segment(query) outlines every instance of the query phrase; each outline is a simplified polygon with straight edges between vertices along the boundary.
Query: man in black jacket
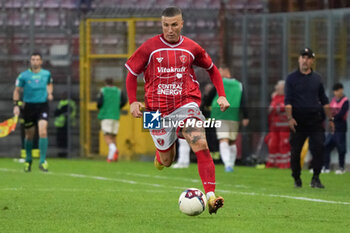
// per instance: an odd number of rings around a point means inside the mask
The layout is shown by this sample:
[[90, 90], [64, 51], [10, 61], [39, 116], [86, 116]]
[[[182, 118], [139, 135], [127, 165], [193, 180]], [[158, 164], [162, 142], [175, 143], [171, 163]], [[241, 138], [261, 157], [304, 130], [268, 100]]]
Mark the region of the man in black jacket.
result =
[[310, 150], [313, 157], [312, 161], [313, 173], [313, 177], [310, 186], [314, 188], [324, 188], [319, 178], [323, 163], [324, 151], [324, 141], [325, 139], [323, 121], [324, 117], [322, 106], [329, 120], [329, 125], [332, 131], [334, 131], [334, 125], [329, 106], [329, 102], [324, 90], [320, 75], [315, 72], [311, 68], [315, 59], [315, 55], [310, 48], [304, 48], [300, 53], [298, 61], [299, 65], [299, 69], [288, 75], [285, 88], [285, 100], [286, 112], [288, 117], [288, 121], [291, 131], [290, 139], [291, 149], [291, 163], [292, 173], [295, 183], [295, 187], [299, 188], [302, 187], [300, 160], [300, 153], [306, 138], [309, 138]]

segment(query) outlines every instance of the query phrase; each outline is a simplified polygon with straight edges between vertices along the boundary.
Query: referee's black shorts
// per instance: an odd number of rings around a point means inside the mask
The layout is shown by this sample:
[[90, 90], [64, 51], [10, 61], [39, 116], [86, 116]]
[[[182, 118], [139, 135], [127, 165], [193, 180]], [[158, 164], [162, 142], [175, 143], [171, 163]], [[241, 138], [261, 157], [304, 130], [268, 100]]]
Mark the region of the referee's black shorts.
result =
[[48, 121], [49, 111], [49, 106], [47, 102], [43, 103], [25, 103], [25, 105], [23, 111], [24, 124], [25, 128], [30, 128], [38, 123], [39, 120], [44, 120]]

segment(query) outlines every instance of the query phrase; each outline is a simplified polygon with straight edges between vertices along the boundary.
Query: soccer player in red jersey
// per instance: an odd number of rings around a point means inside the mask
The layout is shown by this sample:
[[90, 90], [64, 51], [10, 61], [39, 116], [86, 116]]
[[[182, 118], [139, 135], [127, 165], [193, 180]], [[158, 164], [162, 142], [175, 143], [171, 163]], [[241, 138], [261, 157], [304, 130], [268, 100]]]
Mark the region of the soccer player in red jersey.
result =
[[[183, 21], [181, 9], [174, 7], [170, 7], [163, 10], [161, 19], [163, 34], [151, 38], [141, 45], [129, 59], [125, 65], [129, 72], [127, 77], [126, 84], [130, 105], [130, 111], [133, 116], [139, 118], [143, 115], [140, 109], [144, 107], [142, 103], [137, 101], [136, 97], [137, 85], [137, 76], [144, 72], [145, 103], [147, 111], [156, 111], [161, 114], [165, 122], [185, 122], [188, 120], [205, 121], [204, 117], [199, 109], [201, 99], [201, 95], [198, 82], [193, 69], [193, 65], [206, 69], [210, 76], [210, 78], [217, 90], [219, 97], [217, 101], [220, 107], [221, 111], [225, 111], [230, 105], [226, 98], [222, 80], [219, 71], [203, 48], [190, 39], [181, 35], [181, 31], [183, 27]], [[216, 213], [217, 209], [223, 206], [224, 198], [215, 196], [215, 167], [209, 151], [204, 128], [197, 125], [186, 124], [181, 126], [177, 125], [172, 125], [172, 127], [164, 127], [160, 129], [150, 129], [150, 133], [157, 148], [155, 160], [155, 166], [160, 170], [171, 165], [174, 160], [176, 151], [175, 144], [177, 137], [186, 139], [197, 157], [199, 174], [208, 200], [209, 214]]]

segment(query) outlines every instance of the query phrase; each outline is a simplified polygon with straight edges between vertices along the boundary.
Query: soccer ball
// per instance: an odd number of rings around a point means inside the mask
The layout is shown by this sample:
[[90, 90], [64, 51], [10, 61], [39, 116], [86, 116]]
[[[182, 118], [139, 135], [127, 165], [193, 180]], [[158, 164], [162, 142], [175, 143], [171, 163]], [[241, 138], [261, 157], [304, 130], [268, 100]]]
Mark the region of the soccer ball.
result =
[[190, 216], [195, 216], [201, 214], [205, 209], [207, 202], [206, 196], [199, 189], [193, 188], [189, 188], [180, 194], [179, 201], [178, 200], [179, 206], [179, 208], [181, 212]]

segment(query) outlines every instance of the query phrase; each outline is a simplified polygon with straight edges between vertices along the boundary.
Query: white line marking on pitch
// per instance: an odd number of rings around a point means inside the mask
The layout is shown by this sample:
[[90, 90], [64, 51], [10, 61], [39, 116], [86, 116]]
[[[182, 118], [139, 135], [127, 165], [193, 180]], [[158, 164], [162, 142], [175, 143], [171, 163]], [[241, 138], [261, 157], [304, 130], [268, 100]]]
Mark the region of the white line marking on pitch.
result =
[[[197, 183], [201, 183], [201, 180], [199, 179], [194, 179], [179, 177], [166, 176], [154, 175], [145, 174], [137, 173], [131, 173], [127, 172], [125, 173], [119, 172], [115, 172], [115, 174], [133, 176], [140, 177], [153, 178], [165, 180], [170, 180], [170, 179], [174, 180], [189, 181], [187, 182]], [[242, 188], [249, 188], [249, 186], [239, 184], [237, 185], [227, 184], [223, 184], [218, 182], [216, 183], [217, 185], [219, 184], [223, 186], [229, 187]]]
[[328, 200], [318, 199], [303, 197], [291, 196], [287, 195], [269, 194], [260, 193], [248, 192], [244, 192], [225, 190], [217, 189], [217, 191], [224, 193], [238, 194], [241, 195], [257, 196], [274, 197], [284, 198], [288, 199], [301, 200], [306, 201], [323, 203], [334, 204], [350, 205], [350, 202], [334, 201]]
[[[178, 189], [186, 189], [186, 187], [172, 186], [168, 186], [159, 184], [140, 182], [124, 179], [111, 178], [98, 176], [93, 176], [81, 174], [71, 173], [57, 173], [49, 172], [44, 174], [59, 176], [66, 176], [78, 178], [85, 178], [97, 180], [109, 181], [113, 181], [123, 183], [143, 185], [154, 187], [158, 187]], [[227, 190], [218, 189], [216, 190], [223, 193], [227, 193], [243, 195], [255, 196], [276, 197], [289, 199], [306, 201], [322, 203], [333, 204], [350, 205], [350, 202], [335, 201], [319, 199], [310, 198], [285, 195], [269, 194], [249, 192], [243, 192]], [[23, 171], [16, 170], [14, 169], [0, 168], [0, 171], [6, 172], [10, 172], [23, 173]]]
[[[100, 192], [93, 189], [87, 189], [67, 188], [36, 188], [35, 191], [44, 192], [89, 192], [93, 191], [96, 192]], [[151, 193], [157, 193], [174, 192], [178, 192], [175, 190], [171, 191], [167, 190], [155, 189], [143, 189], [142, 192]], [[0, 188], [0, 191], [16, 191], [14, 192], [21, 191], [25, 191], [29, 189], [21, 187], [19, 188], [13, 187], [9, 187], [7, 188]], [[121, 190], [115, 189], [104, 189], [103, 192], [118, 192]], [[123, 189], [123, 191], [128, 192], [138, 192], [141, 190], [133, 189]]]
[[116, 174], [119, 174], [132, 176], [143, 177], [147, 177], [161, 179], [166, 180], [170, 179], [177, 180], [187, 181], [195, 183], [199, 183], [202, 182], [198, 179], [194, 179], [178, 177], [173, 177], [163, 176], [155, 175], [153, 176], [148, 174], [134, 173], [127, 173], [129, 172], [124, 173], [120, 172], [116, 172]]

